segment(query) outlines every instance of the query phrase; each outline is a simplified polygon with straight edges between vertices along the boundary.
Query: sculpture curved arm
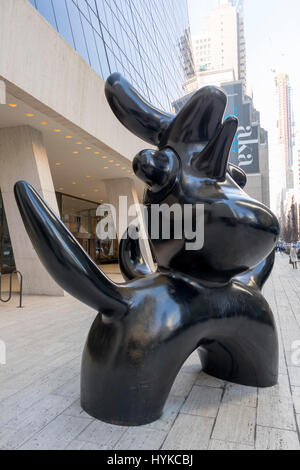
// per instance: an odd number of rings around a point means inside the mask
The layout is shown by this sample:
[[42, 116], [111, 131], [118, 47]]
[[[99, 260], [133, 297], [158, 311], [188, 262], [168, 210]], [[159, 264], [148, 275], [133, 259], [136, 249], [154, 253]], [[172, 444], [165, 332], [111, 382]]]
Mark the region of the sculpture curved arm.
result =
[[275, 250], [266, 258], [259, 264], [251, 270], [239, 276], [234, 278], [234, 281], [242, 282], [250, 287], [261, 290], [268, 279], [272, 271], [274, 265], [275, 259]]
[[78, 299], [94, 309], [108, 316], [120, 317], [128, 311], [128, 303], [122, 292], [122, 288], [111, 281], [102, 273], [63, 224], [30, 184], [20, 180], [15, 186], [15, 196], [25, 227], [33, 245], [41, 261], [54, 280], [65, 290]]

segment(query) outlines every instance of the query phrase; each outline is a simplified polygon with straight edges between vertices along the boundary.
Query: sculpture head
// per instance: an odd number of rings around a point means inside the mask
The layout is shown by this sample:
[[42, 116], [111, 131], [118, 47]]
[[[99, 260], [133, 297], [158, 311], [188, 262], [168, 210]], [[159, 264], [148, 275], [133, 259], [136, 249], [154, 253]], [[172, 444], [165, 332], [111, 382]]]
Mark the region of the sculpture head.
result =
[[[166, 240], [162, 238], [151, 240], [158, 265], [161, 270], [173, 270], [187, 274], [208, 283], [225, 283], [235, 276], [255, 266], [271, 253], [277, 242], [279, 234], [279, 225], [275, 216], [266, 206], [249, 197], [243, 190], [248, 178], [242, 170], [228, 163], [231, 146], [237, 130], [238, 121], [233, 116], [222, 122], [228, 98], [221, 89], [214, 87], [204, 87], [196, 92], [177, 115], [162, 112], [147, 103], [129, 83], [120, 74], [112, 74], [106, 82], [106, 96], [113, 112], [123, 125], [136, 135], [158, 149], [142, 150], [134, 159], [133, 166], [135, 173], [146, 185], [144, 203], [149, 209], [154, 204], [171, 206], [176, 203], [182, 206], [190, 204], [193, 208], [191, 224], [194, 224], [195, 207], [201, 203], [204, 207], [204, 246], [198, 250], [186, 250], [186, 238]], [[148, 226], [151, 228], [151, 217]]]

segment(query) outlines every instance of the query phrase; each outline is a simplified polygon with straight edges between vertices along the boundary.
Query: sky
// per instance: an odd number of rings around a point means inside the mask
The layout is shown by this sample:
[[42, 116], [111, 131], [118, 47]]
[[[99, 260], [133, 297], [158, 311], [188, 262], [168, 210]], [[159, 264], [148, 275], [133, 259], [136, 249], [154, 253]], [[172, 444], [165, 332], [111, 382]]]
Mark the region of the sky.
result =
[[[300, 133], [300, 53], [300, 0], [244, 0], [245, 7], [244, 18], [245, 22], [247, 65], [247, 81], [248, 93], [253, 92], [254, 105], [261, 113], [261, 124], [269, 131], [270, 151], [271, 183], [274, 187], [277, 183], [281, 169], [276, 151], [277, 135], [277, 108], [275, 78], [275, 73], [287, 73], [290, 77], [290, 83], [293, 90], [292, 102], [295, 118], [296, 128]], [[212, 8], [218, 5], [218, 0], [188, 0], [192, 34], [199, 34], [201, 30], [201, 17], [207, 15]]]

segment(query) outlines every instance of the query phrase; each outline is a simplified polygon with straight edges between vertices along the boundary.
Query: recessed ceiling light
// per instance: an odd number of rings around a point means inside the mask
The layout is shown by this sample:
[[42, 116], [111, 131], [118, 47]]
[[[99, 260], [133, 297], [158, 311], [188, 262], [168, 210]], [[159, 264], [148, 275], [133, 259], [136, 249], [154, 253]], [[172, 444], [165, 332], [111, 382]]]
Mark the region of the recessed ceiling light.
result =
[[92, 177], [89, 175], [87, 175], [86, 178], [88, 178], [88, 179]]
[[110, 163], [113, 163], [115, 161], [113, 160], [109, 160]]
[[68, 135], [66, 135], [65, 138], [68, 139], [72, 139], [72, 136]]
[[103, 159], [107, 159], [109, 157], [105, 156], [100, 157]]
[[131, 173], [131, 170], [128, 170], [128, 173]]
[[78, 145], [82, 145], [82, 143], [83, 142], [79, 141], [75, 143]]
[[105, 166], [104, 169], [109, 169], [109, 167], [107, 166]]
[[46, 125], [50, 124], [46, 121], [43, 121], [39, 123], [42, 125]]
[[99, 189], [94, 189], [94, 192], [98, 193], [99, 191]]
[[121, 165], [117, 163], [118, 164], [115, 164], [116, 167], [120, 167]]
[[76, 155], [80, 153], [77, 151], [73, 151], [73, 154], [77, 154]]
[[122, 170], [125, 171], [126, 169], [126, 167], [122, 167]]
[[101, 153], [97, 151], [94, 152], [95, 155], [99, 155]]
[[61, 132], [61, 129], [53, 129], [54, 132], [59, 133]]
[[59, 190], [62, 191], [65, 189], [62, 187], [60, 187]]
[[34, 114], [32, 113], [26, 113], [26, 116], [29, 117], [34, 117]]
[[88, 146], [84, 148], [87, 150], [91, 150], [91, 147]]
[[61, 166], [63, 164], [59, 162], [58, 163], [57, 161], [56, 166]]
[[72, 182], [72, 185], [76, 185], [77, 183], [76, 182]]
[[15, 103], [9, 103], [8, 106], [12, 108], [16, 108], [18, 105]]

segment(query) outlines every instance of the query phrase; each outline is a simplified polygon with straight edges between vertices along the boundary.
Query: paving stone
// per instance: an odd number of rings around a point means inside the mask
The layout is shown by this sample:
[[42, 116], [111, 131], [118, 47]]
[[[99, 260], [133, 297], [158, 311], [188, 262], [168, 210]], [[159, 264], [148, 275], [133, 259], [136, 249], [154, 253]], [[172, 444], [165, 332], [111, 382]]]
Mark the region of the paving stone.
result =
[[168, 399], [163, 412], [163, 416], [158, 420], [151, 424], [144, 426], [150, 428], [157, 429], [161, 431], [169, 431], [173, 424], [185, 400], [183, 397], [178, 397], [170, 395]]
[[183, 372], [185, 371], [180, 371], [172, 387], [170, 394], [176, 396], [183, 397], [187, 397], [191, 390], [197, 378], [197, 374], [187, 373]]
[[256, 450], [300, 450], [299, 441], [297, 432], [290, 431], [279, 429], [269, 428], [265, 427], [257, 426], [256, 443]]
[[38, 433], [20, 447], [21, 450], [63, 450], [91, 423], [91, 420], [86, 418], [77, 418], [70, 416], [60, 415]]
[[290, 366], [292, 367], [288, 367], [289, 374], [292, 387], [293, 386], [295, 386], [300, 387], [300, 367]]
[[117, 443], [114, 447], [114, 450], [159, 450], [163, 443], [168, 433], [159, 430], [147, 428], [148, 429], [137, 427], [126, 430], [125, 432]]
[[66, 450], [92, 450], [90, 451], [97, 450], [111, 450], [104, 446], [100, 446], [94, 443], [79, 441], [76, 439], [75, 438], [72, 442], [67, 445]]
[[97, 444], [93, 442], [87, 442], [81, 441], [77, 439], [75, 439], [67, 445], [66, 450], [84, 450], [95, 451], [108, 450], [112, 450], [112, 449], [111, 445], [105, 445]]
[[209, 418], [180, 414], [177, 418], [161, 450], [207, 450], [214, 422], [214, 418]]
[[0, 448], [9, 449], [15, 449], [44, 427], [49, 423], [65, 409], [70, 405], [70, 401], [68, 398], [56, 396], [52, 396], [47, 396], [39, 402], [32, 408], [25, 410], [8, 422], [6, 426], [0, 428]]
[[296, 425], [294, 415], [294, 408], [292, 400], [290, 397], [284, 397], [273, 395], [271, 389], [269, 389], [269, 395], [266, 388], [263, 394], [259, 392], [258, 399], [257, 420], [257, 424], [261, 426], [274, 428], [291, 430], [296, 431]]
[[256, 408], [257, 404], [257, 389], [253, 387], [249, 387], [233, 384], [227, 384], [225, 390], [224, 396], [222, 402], [222, 403], [227, 404], [239, 405], [242, 406], [242, 405]]
[[292, 387], [293, 400], [295, 408], [297, 414], [300, 414], [300, 387]]
[[202, 372], [201, 373], [197, 379], [195, 384], [201, 386], [205, 386], [217, 388], [224, 388], [225, 384], [225, 382], [221, 380], [208, 375], [206, 373]]
[[244, 445], [218, 440], [211, 440], [209, 444], [209, 450], [220, 451], [234, 451], [232, 450], [241, 451], [247, 451], [254, 450], [254, 447], [250, 446]]
[[223, 391], [220, 389], [210, 387], [206, 387], [194, 386], [191, 391], [188, 397], [181, 410], [181, 414], [182, 413], [199, 416], [215, 418], [217, 415], [220, 404]]
[[220, 440], [253, 446], [254, 444], [254, 439], [256, 416], [256, 409], [250, 407], [225, 404], [222, 404], [218, 414], [212, 438], [218, 440]]
[[67, 408], [64, 410], [63, 414], [66, 415], [77, 417], [82, 417], [91, 418], [91, 416], [86, 413], [81, 407], [80, 403], [80, 399], [79, 399], [74, 402]]
[[86, 442], [90, 442], [98, 445], [99, 446], [104, 446], [111, 449], [115, 446], [127, 429], [127, 427], [120, 426], [116, 426], [99, 421], [95, 420], [78, 436], [76, 438], [81, 441]]

